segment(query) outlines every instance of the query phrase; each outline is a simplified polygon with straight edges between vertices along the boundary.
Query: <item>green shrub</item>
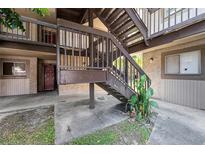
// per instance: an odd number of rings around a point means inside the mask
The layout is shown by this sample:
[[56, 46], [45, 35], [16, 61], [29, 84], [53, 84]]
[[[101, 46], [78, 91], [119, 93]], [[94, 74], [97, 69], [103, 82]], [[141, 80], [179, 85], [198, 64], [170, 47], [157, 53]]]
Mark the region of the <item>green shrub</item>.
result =
[[139, 120], [143, 119], [149, 116], [151, 112], [151, 107], [158, 107], [157, 103], [154, 101], [150, 100], [150, 99], [153, 95], [153, 90], [150, 86], [147, 90], [146, 87], [147, 77], [148, 76], [144, 75], [137, 81], [136, 82], [136, 86], [138, 93], [138, 97], [137, 95], [133, 95], [129, 101], [129, 102], [131, 109], [130, 108], [131, 113], [134, 112], [135, 112], [136, 116], [136, 119]]

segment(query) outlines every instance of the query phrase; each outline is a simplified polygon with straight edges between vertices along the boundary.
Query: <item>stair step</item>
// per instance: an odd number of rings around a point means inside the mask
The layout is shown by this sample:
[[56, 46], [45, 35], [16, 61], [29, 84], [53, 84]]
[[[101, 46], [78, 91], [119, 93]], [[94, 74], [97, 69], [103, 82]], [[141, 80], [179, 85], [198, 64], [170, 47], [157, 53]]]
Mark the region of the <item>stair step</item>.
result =
[[[124, 12], [122, 8], [118, 8], [114, 10], [114, 11], [106, 21], [109, 25], [112, 24], [115, 20], [117, 20], [117, 18], [119, 18], [119, 16], [121, 16], [122, 13], [124, 13]], [[123, 12], [122, 11], [123, 11]]]

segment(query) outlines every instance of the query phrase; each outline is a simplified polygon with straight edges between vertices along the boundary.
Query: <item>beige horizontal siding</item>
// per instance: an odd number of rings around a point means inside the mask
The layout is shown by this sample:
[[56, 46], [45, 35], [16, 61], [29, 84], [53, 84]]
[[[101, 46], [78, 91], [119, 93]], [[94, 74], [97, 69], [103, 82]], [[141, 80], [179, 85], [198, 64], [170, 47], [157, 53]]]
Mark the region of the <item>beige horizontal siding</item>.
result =
[[29, 79], [1, 79], [0, 82], [0, 96], [16, 95], [27, 94], [31, 93], [30, 92], [30, 83]]
[[161, 82], [161, 99], [166, 101], [175, 103], [181, 105], [188, 106], [201, 109], [205, 109], [205, 81], [193, 80], [180, 80], [166, 79], [162, 79]]

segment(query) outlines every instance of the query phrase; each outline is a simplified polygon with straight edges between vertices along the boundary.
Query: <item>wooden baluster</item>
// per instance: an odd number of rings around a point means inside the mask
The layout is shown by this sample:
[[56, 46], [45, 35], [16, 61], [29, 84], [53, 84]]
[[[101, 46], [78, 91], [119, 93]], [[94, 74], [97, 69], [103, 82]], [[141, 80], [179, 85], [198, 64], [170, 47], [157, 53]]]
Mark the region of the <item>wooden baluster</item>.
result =
[[91, 59], [92, 63], [92, 69], [94, 66], [94, 48], [93, 44], [94, 38], [93, 34], [91, 34], [91, 51], [92, 55], [91, 53], [92, 57], [92, 61]]
[[113, 43], [111, 43], [111, 66], [113, 72]]
[[115, 58], [115, 73], [118, 74], [117, 69], [118, 71], [117, 64], [117, 59], [118, 53], [118, 49], [119, 48], [115, 47], [116, 51]]
[[125, 81], [128, 85], [128, 61], [126, 57], [125, 58]]
[[122, 78], [125, 83], [125, 58], [123, 54], [122, 58], [123, 62], [122, 65], [123, 63], [122, 67], [123, 71], [122, 69], [123, 74]]
[[79, 59], [80, 57], [79, 61], [80, 63], [79, 62], [80, 70], [82, 65], [80, 64], [82, 64], [81, 57], [82, 43], [82, 34], [80, 34], [79, 38], [80, 36], [79, 41]]
[[56, 64], [57, 62], [57, 67], [56, 72], [57, 70], [56, 74], [57, 72], [57, 83], [59, 86], [60, 82], [60, 29], [61, 28], [57, 27], [57, 38], [56, 42], [57, 40], [56, 44], [57, 42], [56, 47], [56, 54], [57, 58], [56, 56], [57, 61]]
[[106, 66], [108, 69], [109, 59], [108, 60], [109, 56], [108, 58], [109, 49], [109, 45], [108, 38], [106, 38], [106, 64], [107, 62]]
[[67, 62], [66, 58], [67, 56], [67, 52], [65, 46], [64, 48], [64, 69], [67, 69], [67, 64], [66, 66]]
[[66, 30], [64, 30], [64, 35], [65, 35], [64, 39], [65, 37], [64, 43], [64, 47], [66, 47], [67, 41]]
[[136, 76], [135, 72], [136, 74], [136, 69], [135, 68], [133, 69], [134, 73], [134, 92], [136, 88]]
[[121, 75], [122, 75], [121, 72], [121, 50], [119, 50], [120, 54], [119, 59], [119, 68], [120, 74], [119, 73], [121, 79], [122, 76]]
[[50, 34], [50, 44], [53, 44], [53, 33], [51, 29]]
[[33, 25], [32, 27], [33, 23], [31, 22], [30, 21], [29, 28], [30, 26], [29, 31], [29, 38], [32, 42], [33, 41], [32, 34], [32, 29]]
[[86, 41], [85, 45], [86, 51], [86, 67], [88, 67], [88, 51], [87, 53], [88, 46], [88, 42], [87, 38], [88, 36], [86, 32], [86, 37], [85, 41]]
[[99, 68], [99, 62], [100, 64], [99, 57], [100, 57], [99, 54], [99, 46], [100, 40], [99, 42], [100, 37], [98, 35], [97, 37], [97, 48], [96, 46], [97, 54], [97, 68]]
[[76, 36], [75, 46], [76, 50], [76, 54], [78, 55], [75, 55], [76, 63], [75, 64], [75, 68], [78, 69], [78, 65], [79, 51], [78, 52], [79, 47], [78, 44], [79, 40], [79, 36], [78, 38], [79, 34], [77, 32], [75, 36]]
[[104, 69], [104, 37], [102, 37], [102, 66]]
[[64, 66], [66, 66], [66, 67], [63, 67], [67, 69], [67, 55], [66, 46], [66, 30], [64, 30], [65, 36], [64, 44], [65, 42], [64, 49]]
[[72, 69], [73, 69], [75, 65], [74, 52], [74, 35], [72, 31]]

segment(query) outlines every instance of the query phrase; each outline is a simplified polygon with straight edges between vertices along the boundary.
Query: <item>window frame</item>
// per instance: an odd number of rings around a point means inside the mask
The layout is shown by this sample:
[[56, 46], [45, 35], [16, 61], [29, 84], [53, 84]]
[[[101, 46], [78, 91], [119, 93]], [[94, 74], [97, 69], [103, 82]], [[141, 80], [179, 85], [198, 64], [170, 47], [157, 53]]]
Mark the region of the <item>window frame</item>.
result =
[[[200, 49], [196, 50], [198, 49], [194, 50], [183, 52], [173, 54], [169, 54], [164, 56], [164, 75], [176, 75], [183, 76], [198, 75], [202, 75], [202, 51]], [[186, 53], [190, 53], [192, 52], [199, 52], [199, 58], [198, 65], [199, 73], [181, 73], [181, 60], [180, 56]], [[179, 69], [179, 73], [167, 73], [167, 57], [174, 56], [175, 56], [178, 55], [179, 57], [179, 67], [178, 65]]]
[[[18, 78], [16, 79], [21, 78], [28, 78], [30, 72], [29, 71], [29, 67], [30, 63], [29, 60], [23, 60], [19, 59], [19, 60], [10, 59], [6, 59], [2, 58], [2, 60], [0, 57], [0, 67], [1, 69], [0, 74], [0, 78], [5, 79], [3, 78], [7, 79], [11, 79], [15, 78], [13, 79]], [[13, 74], [13, 73], [12, 71], [12, 75], [4, 75], [3, 72], [4, 67], [3, 69], [3, 63], [6, 63], [4, 62], [13, 63], [15, 66], [15, 62], [16, 64], [19, 63], [24, 63], [25, 65], [25, 71], [26, 71], [25, 75]]]

